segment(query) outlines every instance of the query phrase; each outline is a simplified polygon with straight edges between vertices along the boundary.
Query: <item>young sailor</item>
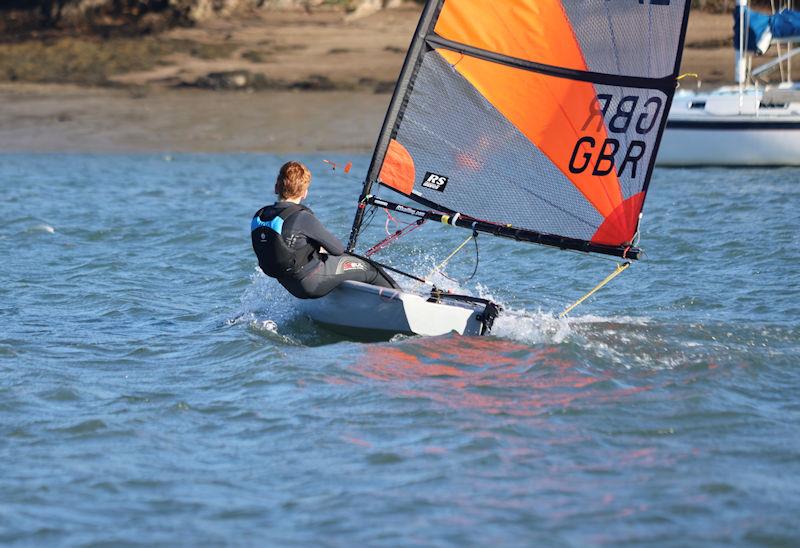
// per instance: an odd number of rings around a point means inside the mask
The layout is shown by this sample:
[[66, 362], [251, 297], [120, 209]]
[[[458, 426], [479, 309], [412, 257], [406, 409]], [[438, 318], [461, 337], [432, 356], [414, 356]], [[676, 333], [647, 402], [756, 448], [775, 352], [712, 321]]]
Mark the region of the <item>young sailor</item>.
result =
[[312, 175], [302, 163], [291, 161], [281, 167], [274, 189], [279, 198], [275, 204], [263, 207], [254, 216], [251, 223], [251, 240], [260, 267], [265, 274], [274, 278], [295, 297], [303, 299], [319, 298], [327, 294], [344, 281], [353, 280], [389, 288], [399, 287], [388, 275], [368, 262], [345, 253], [345, 246], [323, 226], [310, 209], [299, 203], [307, 197]]

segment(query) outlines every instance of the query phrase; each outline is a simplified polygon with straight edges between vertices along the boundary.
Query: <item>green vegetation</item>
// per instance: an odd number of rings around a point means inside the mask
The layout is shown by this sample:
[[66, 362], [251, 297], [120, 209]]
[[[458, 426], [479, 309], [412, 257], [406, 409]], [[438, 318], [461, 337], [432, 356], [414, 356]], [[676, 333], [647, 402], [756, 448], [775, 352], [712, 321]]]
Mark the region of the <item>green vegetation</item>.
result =
[[112, 33], [133, 34], [162, 30], [177, 25], [192, 24], [189, 14], [192, 5], [198, 0], [103, 0], [87, 3], [80, 0], [0, 0], [0, 33], [5, 33], [10, 36], [20, 36], [45, 30], [64, 30], [68, 29], [95, 34], [108, 35]]
[[183, 40], [165, 40], [150, 36], [139, 38], [122, 38], [106, 40], [67, 37], [45, 42], [31, 40], [19, 43], [0, 44], [0, 80], [34, 82], [63, 82], [93, 85], [108, 85], [110, 76], [127, 72], [146, 70], [163, 63], [166, 56], [177, 53], [184, 53], [204, 59], [226, 58], [230, 56], [237, 46], [232, 44], [209, 45]]

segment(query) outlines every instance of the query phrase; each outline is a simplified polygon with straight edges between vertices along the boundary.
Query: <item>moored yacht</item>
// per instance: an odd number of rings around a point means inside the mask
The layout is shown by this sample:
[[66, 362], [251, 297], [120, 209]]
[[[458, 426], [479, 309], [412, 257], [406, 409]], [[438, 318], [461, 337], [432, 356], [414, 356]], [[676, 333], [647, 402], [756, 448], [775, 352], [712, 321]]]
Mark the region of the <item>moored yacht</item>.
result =
[[[800, 12], [785, 9], [771, 16], [756, 13], [747, 9], [745, 0], [739, 0], [735, 17], [735, 42], [737, 46], [736, 73], [738, 84], [703, 93], [677, 92], [670, 114], [657, 161], [659, 165], [673, 166], [692, 165], [759, 166], [780, 165], [800, 165], [800, 85], [791, 81], [791, 60], [800, 50], [791, 48], [791, 43], [800, 39]], [[752, 71], [752, 56], [765, 53], [771, 44], [786, 44], [786, 53]], [[764, 84], [770, 75], [780, 71], [782, 83], [777, 84]], [[739, 32], [743, 27], [747, 32]]]

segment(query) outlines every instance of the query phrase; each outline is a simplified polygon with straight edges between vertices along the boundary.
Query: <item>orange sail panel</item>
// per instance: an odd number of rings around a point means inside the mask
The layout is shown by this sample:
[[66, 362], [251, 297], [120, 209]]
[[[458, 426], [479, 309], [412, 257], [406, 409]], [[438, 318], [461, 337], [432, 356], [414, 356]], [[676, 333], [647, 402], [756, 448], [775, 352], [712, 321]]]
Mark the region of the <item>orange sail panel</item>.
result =
[[642, 209], [645, 195], [643, 191], [632, 196], [620, 204], [614, 212], [608, 216], [592, 238], [592, 243], [607, 245], [628, 245], [633, 238], [638, 223], [638, 218]]
[[413, 158], [405, 147], [393, 138], [390, 142], [379, 177], [379, 180], [384, 184], [406, 195], [410, 194], [413, 188], [415, 180], [415, 168]]
[[434, 32], [443, 38], [503, 55], [536, 62], [578, 70], [586, 70], [586, 63], [570, 22], [560, 0], [518, 0], [511, 2], [504, 2], [480, 0], [445, 1]]

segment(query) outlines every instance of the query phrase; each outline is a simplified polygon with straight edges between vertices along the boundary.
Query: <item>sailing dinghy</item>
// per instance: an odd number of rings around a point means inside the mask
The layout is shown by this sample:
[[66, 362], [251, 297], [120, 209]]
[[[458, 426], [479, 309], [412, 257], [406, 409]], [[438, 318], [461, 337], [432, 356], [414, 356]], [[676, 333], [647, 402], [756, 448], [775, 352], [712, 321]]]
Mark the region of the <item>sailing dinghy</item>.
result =
[[[639, 259], [638, 228], [659, 145], [676, 86], [689, 9], [689, 0], [429, 0], [425, 5], [388, 110], [358, 203], [347, 249], [355, 252], [367, 213], [376, 208], [408, 216], [414, 225], [427, 221], [524, 242], [618, 257], [625, 261]], [[325, 297], [305, 303], [312, 319], [340, 330], [359, 333], [436, 335], [451, 332], [471, 335], [488, 334], [500, 309], [496, 304], [471, 296], [447, 294], [435, 288], [423, 295], [347, 282]], [[392, 191], [391, 199], [377, 195], [382, 189]]]

